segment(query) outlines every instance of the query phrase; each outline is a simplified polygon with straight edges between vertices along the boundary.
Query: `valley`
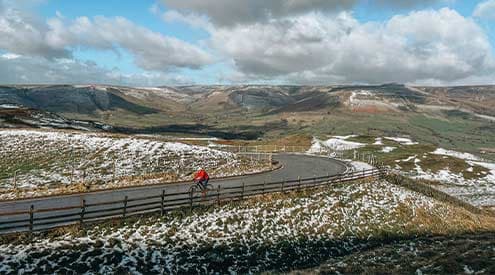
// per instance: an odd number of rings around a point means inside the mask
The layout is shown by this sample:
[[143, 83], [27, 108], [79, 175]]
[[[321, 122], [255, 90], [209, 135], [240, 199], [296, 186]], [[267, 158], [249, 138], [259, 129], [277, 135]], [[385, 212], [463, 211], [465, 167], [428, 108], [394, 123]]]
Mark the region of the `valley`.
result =
[[495, 275], [495, 0], [456, 1], [452, 0], [407, 1], [403, 0], [191, 0], [105, 1], [0, 0], [0, 275], [49, 274], [339, 274], [361, 275], [429, 274]]
[[[375, 86], [267, 86], [255, 85], [233, 86], [189, 86], [146, 88], [137, 88], [113, 86], [16, 86], [0, 87], [0, 104], [9, 104], [56, 114], [70, 120], [100, 123], [113, 132], [126, 133], [167, 134], [176, 133], [190, 135], [212, 136], [221, 138], [244, 140], [272, 140], [287, 135], [300, 134], [309, 136], [357, 134], [394, 135], [408, 135], [419, 141], [435, 144], [450, 149], [461, 148], [473, 153], [490, 152], [495, 146], [495, 86], [438, 87], [412, 87], [395, 84], [386, 84]], [[0, 110], [0, 125], [8, 125], [2, 117]]]
[[[157, 272], [199, 272], [204, 269], [217, 272], [324, 272], [379, 272], [391, 268], [420, 272], [474, 270], [482, 273], [493, 268], [488, 254], [477, 260], [456, 260], [454, 255], [444, 253], [450, 246], [471, 254], [492, 246], [489, 240], [495, 227], [495, 87], [413, 87], [395, 84], [372, 86], [274, 86], [252, 85], [226, 86], [189, 86], [142, 88], [100, 85], [10, 86], [0, 87], [0, 198], [4, 209], [25, 210], [33, 200], [37, 210], [41, 205], [52, 205], [55, 197], [71, 207], [84, 199], [110, 196], [119, 198], [126, 194], [141, 195], [186, 188], [195, 170], [201, 166], [210, 171], [215, 183], [242, 184], [242, 200], [236, 201], [215, 195], [215, 207], [201, 201], [193, 208], [168, 211], [163, 217], [148, 213], [104, 221], [76, 224], [45, 232], [12, 234], [1, 238], [0, 270], [8, 273], [20, 268], [34, 272], [107, 272], [116, 268], [140, 273]], [[432, 188], [442, 200], [400, 185], [389, 176], [370, 177], [332, 185], [284, 192], [284, 183], [302, 173], [308, 176], [342, 177], [345, 173], [364, 171], [378, 166], [385, 174], [401, 176], [417, 185]], [[245, 183], [257, 185], [273, 176], [273, 180], [283, 180], [282, 191], [244, 199]], [[334, 176], [326, 169], [318, 169], [326, 163], [316, 159], [324, 157], [345, 166]], [[418, 250], [411, 261], [401, 261], [400, 250]], [[272, 160], [272, 155], [293, 160], [287, 167]], [[367, 255], [376, 255], [361, 266], [352, 265], [355, 259], [361, 260]], [[204, 227], [206, 231], [199, 234], [191, 223]], [[319, 165], [308, 164], [301, 155], [315, 160]], [[442, 261], [431, 262], [425, 255], [433, 255]], [[221, 178], [240, 175], [245, 177], [228, 179]], [[188, 243], [191, 236], [196, 242], [195, 246]], [[229, 261], [228, 269], [220, 261]]]

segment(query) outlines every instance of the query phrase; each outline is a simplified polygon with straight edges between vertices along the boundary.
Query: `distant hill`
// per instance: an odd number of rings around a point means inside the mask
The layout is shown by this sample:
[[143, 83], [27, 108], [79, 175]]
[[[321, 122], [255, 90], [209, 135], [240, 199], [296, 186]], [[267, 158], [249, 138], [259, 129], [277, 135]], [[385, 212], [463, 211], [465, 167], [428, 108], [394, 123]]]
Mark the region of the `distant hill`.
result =
[[98, 122], [71, 120], [56, 114], [29, 108], [22, 106], [11, 104], [0, 104], [0, 128], [23, 128], [27, 127], [32, 128], [42, 128], [63, 129], [67, 129], [87, 131], [107, 131], [112, 130], [112, 127]]
[[[220, 133], [227, 136], [238, 136], [254, 138], [268, 134], [329, 132], [345, 129], [351, 132], [365, 128], [380, 129], [380, 131], [413, 131], [407, 127], [402, 127], [400, 123], [415, 123], [425, 117], [440, 121], [445, 120], [452, 122], [461, 119], [463, 124], [468, 125], [473, 118], [481, 119], [479, 129], [492, 131], [495, 114], [495, 86], [433, 87], [415, 87], [392, 83], [381, 85], [295, 86], [283, 85], [184, 86], [147, 88], [100, 85], [34, 85], [0, 86], [0, 104], [13, 104], [41, 112], [46, 112], [72, 120], [91, 121], [110, 125], [117, 129], [126, 129], [131, 132], [183, 132], [193, 134]], [[385, 119], [395, 123], [382, 123]], [[373, 120], [376, 114], [382, 118]], [[433, 129], [438, 126], [428, 125]]]
[[84, 86], [80, 87], [67, 85], [58, 85], [54, 86], [37, 86], [27, 87], [23, 86], [9, 87], [0, 87], [0, 104], [14, 104], [56, 113], [69, 113], [92, 114], [101, 111], [107, 111], [121, 109], [137, 114], [149, 114], [157, 111], [152, 108], [135, 104], [124, 99], [120, 94], [119, 89], [109, 88], [92, 88], [89, 86]]
[[184, 86], [174, 87], [140, 88], [112, 86], [83, 86], [63, 85], [41, 86], [0, 86], [0, 104], [16, 104], [45, 111], [57, 113], [93, 114], [110, 111], [120, 110], [138, 115], [144, 115], [162, 112], [167, 113], [182, 112], [186, 110], [192, 113], [199, 113], [211, 111], [229, 111], [242, 109], [255, 112], [300, 112], [347, 106], [345, 102], [352, 96], [352, 100], [357, 99], [379, 101], [398, 104], [425, 104], [430, 105], [437, 104], [445, 106], [461, 107], [490, 114], [494, 113], [495, 99], [495, 86], [440, 87], [410, 87], [398, 84], [385, 84], [372, 86], [276, 86], [254, 85], [222, 86]]

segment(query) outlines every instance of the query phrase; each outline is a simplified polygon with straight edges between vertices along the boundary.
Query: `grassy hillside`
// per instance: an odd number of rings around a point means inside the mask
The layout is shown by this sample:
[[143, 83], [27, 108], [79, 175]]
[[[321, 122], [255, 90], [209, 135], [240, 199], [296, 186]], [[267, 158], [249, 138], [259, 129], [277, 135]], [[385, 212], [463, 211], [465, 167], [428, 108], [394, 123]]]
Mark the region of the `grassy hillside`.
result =
[[[239, 175], [267, 170], [270, 166], [267, 161], [260, 161], [202, 146], [188, 145], [177, 141], [163, 141], [141, 137], [68, 131], [28, 130], [0, 130], [0, 199], [11, 199], [17, 197], [30, 197], [58, 193], [66, 193], [90, 189], [99, 189], [164, 182], [171, 182], [191, 179], [192, 174], [201, 166], [208, 170], [212, 177], [219, 177]], [[18, 195], [13, 193], [15, 172]]]
[[333, 134], [343, 135], [351, 133], [385, 135], [408, 135], [419, 141], [449, 148], [466, 150], [472, 152], [495, 148], [495, 86], [453, 87], [411, 87], [395, 84], [374, 86], [268, 86], [254, 85], [232, 86], [201, 86], [142, 88], [102, 86], [64, 86], [0, 87], [0, 104], [13, 103], [54, 111], [72, 119], [93, 120], [116, 126], [118, 131], [150, 133], [181, 133], [218, 136], [233, 139], [276, 139], [285, 135], [302, 134], [309, 136]]
[[[397, 240], [413, 239], [419, 236], [441, 235], [451, 238], [460, 234], [485, 232], [495, 230], [493, 217], [474, 215], [461, 208], [438, 201], [390, 184], [382, 180], [354, 182], [317, 190], [259, 197], [240, 203], [229, 203], [219, 207], [199, 209], [191, 213], [175, 212], [162, 217], [153, 216], [125, 222], [109, 222], [84, 229], [75, 227], [49, 232], [3, 238], [0, 243], [0, 269], [6, 272], [22, 269], [28, 272], [112, 272], [212, 273], [282, 271], [318, 266], [327, 260], [360, 252]], [[487, 255], [478, 255], [481, 260], [488, 261]]]

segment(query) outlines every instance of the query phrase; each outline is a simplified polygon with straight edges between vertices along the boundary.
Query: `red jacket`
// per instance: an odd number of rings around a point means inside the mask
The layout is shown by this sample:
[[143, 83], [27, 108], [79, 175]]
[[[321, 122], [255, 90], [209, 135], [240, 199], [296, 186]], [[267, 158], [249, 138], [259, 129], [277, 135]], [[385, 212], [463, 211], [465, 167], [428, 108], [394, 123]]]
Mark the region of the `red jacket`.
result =
[[202, 169], [197, 172], [196, 173], [194, 177], [194, 180], [201, 180], [201, 181], [205, 180], [209, 180], [209, 176], [206, 171]]

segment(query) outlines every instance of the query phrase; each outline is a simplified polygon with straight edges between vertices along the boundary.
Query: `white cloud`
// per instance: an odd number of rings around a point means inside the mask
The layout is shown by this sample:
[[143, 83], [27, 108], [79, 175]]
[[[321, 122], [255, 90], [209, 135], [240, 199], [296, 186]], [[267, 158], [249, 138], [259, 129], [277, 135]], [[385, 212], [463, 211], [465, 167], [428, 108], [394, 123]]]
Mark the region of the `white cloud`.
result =
[[390, 7], [407, 8], [445, 1], [446, 0], [419, 0], [415, 1], [407, 0], [325, 0], [207, 0], [162, 0], [161, 2], [169, 9], [176, 10], [188, 16], [193, 15], [206, 15], [215, 26], [233, 26], [242, 24], [263, 23], [270, 20], [295, 16], [311, 12], [332, 13], [344, 10], [348, 10], [360, 2], [369, 2], [370, 7], [377, 6], [382, 9], [385, 6]]
[[412, 12], [406, 15], [398, 15], [383, 23], [360, 23], [349, 13], [344, 12], [335, 17], [319, 13], [313, 13], [282, 19], [273, 19], [266, 23], [245, 24], [232, 27], [217, 27], [211, 31], [211, 46], [234, 61], [237, 71], [235, 76], [238, 80], [241, 72], [246, 78], [255, 79], [263, 78], [286, 79], [290, 82], [307, 83], [325, 83], [341, 82], [352, 83], [415, 82], [430, 79], [446, 82], [451, 82], [477, 75], [485, 75], [494, 68], [491, 45], [482, 29], [472, 20], [462, 16], [454, 10], [446, 8], [437, 11], [433, 10]]
[[10, 53], [4, 53], [6, 54], [2, 54], [1, 57], [5, 59], [16, 59], [22, 56], [19, 55]]
[[[9, 77], [0, 75], [0, 80], [25, 79], [30, 82], [86, 82], [83, 77], [92, 82], [108, 81], [115, 84], [122, 78], [135, 84], [183, 81], [173, 71], [181, 68], [200, 69], [209, 64], [220, 62], [233, 70], [231, 76], [221, 72], [213, 77], [240, 82], [277, 82], [311, 84], [336, 83], [381, 83], [385, 82], [426, 83], [457, 83], [490, 79], [495, 69], [492, 47], [487, 36], [473, 19], [467, 18], [450, 9], [416, 11], [403, 15], [397, 15], [385, 22], [359, 22], [349, 11], [359, 0], [272, 0], [214, 0], [210, 1], [196, 0], [160, 0], [169, 9], [161, 15], [166, 22], [178, 21], [207, 31], [211, 37], [195, 45], [142, 27], [122, 17], [82, 17], [67, 19], [60, 13], [46, 21], [36, 17], [23, 3], [36, 2], [41, 0], [13, 1], [0, 0], [0, 55], [0, 66], [11, 66], [8, 68], [0, 67]], [[131, 54], [134, 63], [149, 73], [123, 76], [118, 70], [106, 70], [91, 62], [73, 60], [72, 51], [86, 48], [119, 52], [123, 49]], [[370, 0], [369, 4], [407, 8], [413, 5], [424, 5], [442, 0], [405, 1], [399, 0]], [[495, 0], [480, 3], [473, 15], [486, 18], [494, 14], [489, 9]], [[149, 10], [155, 14], [162, 13], [161, 5], [153, 5]], [[17, 68], [18, 73], [12, 74], [12, 68]]]
[[209, 29], [214, 28], [206, 17], [193, 14], [184, 14], [179, 12], [175, 10], [170, 10], [163, 13], [162, 17], [164, 21], [169, 22], [179, 22], [184, 23], [192, 27], [204, 29]]
[[68, 22], [58, 18], [54, 18], [47, 21], [50, 28], [46, 35], [47, 42], [54, 47], [62, 48], [71, 47], [89, 47], [99, 49], [116, 49], [116, 47], [121, 47], [127, 50], [134, 56], [135, 62], [138, 66], [146, 70], [164, 71], [179, 67], [197, 69], [213, 62], [213, 58], [206, 52], [200, 48], [175, 38], [166, 36], [136, 25], [132, 22], [122, 17], [110, 18], [99, 16], [92, 19], [85, 17], [79, 17], [72, 21]]
[[63, 15], [57, 12], [57, 16], [45, 22], [27, 10], [19, 8], [15, 3], [0, 0], [0, 50], [26, 56], [43, 57], [48, 59], [59, 58], [71, 58], [73, 48], [92, 48], [102, 50], [114, 50], [122, 48], [131, 53], [137, 66], [146, 70], [163, 71], [179, 68], [185, 68], [198, 69], [213, 62], [211, 55], [199, 47], [175, 38], [163, 35], [140, 26], [122, 17], [109, 18], [100, 16], [91, 19], [87, 17], [80, 17], [74, 20], [63, 19]]
[[478, 4], [475, 9], [473, 13], [473, 16], [485, 19], [494, 20], [495, 20], [495, 0], [489, 0]]
[[106, 84], [137, 86], [154, 86], [167, 85], [190, 84], [192, 81], [179, 74], [174, 74], [158, 72], [149, 72], [129, 74], [122, 73], [117, 69], [108, 70], [96, 64], [95, 62], [61, 58], [59, 59], [47, 59], [39, 57], [28, 57], [15, 55], [9, 54], [4, 54], [0, 56], [0, 83], [9, 84]]
[[10, 52], [20, 54], [44, 56], [48, 58], [61, 57], [70, 57], [70, 52], [63, 48], [53, 47], [45, 42], [45, 34], [47, 30], [47, 27], [42, 20], [27, 12], [19, 10], [10, 5], [6, 2], [0, 1], [0, 49]]
[[205, 15], [209, 17], [212, 23], [218, 26], [233, 26], [239, 24], [264, 22], [272, 18], [278, 18], [296, 15], [314, 11], [319, 11], [328, 12], [352, 7], [358, 0], [268, 0], [211, 0], [207, 1], [201, 0], [162, 0], [166, 7], [170, 9], [177, 10], [183, 13], [188, 13]]

